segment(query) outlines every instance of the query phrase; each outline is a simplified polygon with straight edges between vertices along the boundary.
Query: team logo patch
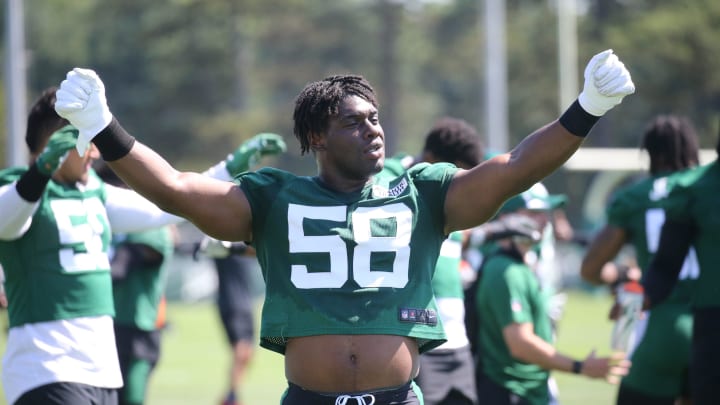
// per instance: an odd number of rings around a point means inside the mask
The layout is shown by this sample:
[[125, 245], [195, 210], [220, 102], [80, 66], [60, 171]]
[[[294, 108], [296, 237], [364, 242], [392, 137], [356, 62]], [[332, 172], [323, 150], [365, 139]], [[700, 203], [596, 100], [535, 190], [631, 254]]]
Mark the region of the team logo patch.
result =
[[429, 325], [430, 326], [436, 326], [438, 321], [437, 318], [437, 314], [434, 310], [430, 309], [404, 308], [399, 308], [398, 315], [398, 319], [402, 322], [406, 322]]
[[378, 185], [374, 185], [372, 189], [372, 193], [373, 197], [380, 198], [393, 197], [397, 196], [401, 194], [406, 190], [408, 186], [408, 182], [406, 178], [403, 178], [397, 185], [389, 189]]

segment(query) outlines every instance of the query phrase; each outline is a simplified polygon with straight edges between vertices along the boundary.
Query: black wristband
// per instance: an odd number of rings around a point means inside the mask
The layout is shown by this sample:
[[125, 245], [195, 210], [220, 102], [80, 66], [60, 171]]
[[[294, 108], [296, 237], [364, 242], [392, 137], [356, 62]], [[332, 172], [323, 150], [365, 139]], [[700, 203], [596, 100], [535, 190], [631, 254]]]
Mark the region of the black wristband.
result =
[[111, 123], [96, 136], [92, 141], [101, 153], [103, 160], [108, 161], [112, 161], [120, 159], [129, 153], [135, 143], [136, 139], [126, 131], [122, 127], [117, 120], [113, 117]]
[[582, 373], [583, 363], [582, 361], [574, 360], [573, 362], [572, 369], [572, 373], [576, 374], [580, 374]]
[[37, 202], [41, 197], [51, 177], [43, 174], [39, 171], [36, 163], [30, 164], [30, 166], [28, 171], [20, 177], [16, 184], [16, 189], [21, 198], [29, 202]]
[[576, 99], [567, 110], [563, 113], [559, 119], [559, 121], [568, 131], [577, 136], [583, 137], [587, 136], [590, 131], [600, 118], [589, 113], [584, 110]]

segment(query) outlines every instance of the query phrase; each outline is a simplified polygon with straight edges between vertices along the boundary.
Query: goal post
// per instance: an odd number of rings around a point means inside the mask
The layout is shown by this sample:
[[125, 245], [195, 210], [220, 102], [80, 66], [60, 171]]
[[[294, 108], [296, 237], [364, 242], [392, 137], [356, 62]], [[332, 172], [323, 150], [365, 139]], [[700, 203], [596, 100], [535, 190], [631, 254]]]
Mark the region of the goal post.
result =
[[[622, 171], [644, 171], [648, 169], [649, 165], [649, 159], [646, 152], [638, 148], [611, 148], [589, 147], [578, 149], [569, 160], [565, 163], [564, 168], [573, 171], [605, 171], [609, 170]], [[711, 149], [702, 149], [700, 152], [700, 164], [709, 163], [717, 157], [715, 150]]]
[[[597, 172], [590, 181], [581, 203], [583, 220], [590, 224], [601, 224], [604, 220], [607, 201], [611, 193], [624, 181], [629, 177], [640, 172], [646, 172], [649, 168], [649, 158], [646, 151], [636, 148], [610, 148], [589, 147], [578, 149], [562, 168], [572, 172]], [[709, 163], [717, 158], [717, 152], [713, 149], [700, 149], [700, 164]]]

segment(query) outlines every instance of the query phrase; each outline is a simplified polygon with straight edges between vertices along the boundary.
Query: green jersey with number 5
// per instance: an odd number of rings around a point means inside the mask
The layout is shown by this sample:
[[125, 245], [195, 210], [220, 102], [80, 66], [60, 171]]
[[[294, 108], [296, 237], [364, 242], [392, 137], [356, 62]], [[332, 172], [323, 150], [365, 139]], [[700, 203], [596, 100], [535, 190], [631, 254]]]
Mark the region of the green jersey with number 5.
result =
[[[5, 272], [8, 298], [10, 327], [33, 323], [82, 317], [114, 314], [109, 263], [107, 253], [111, 236], [104, 204], [106, 197], [104, 185], [92, 170], [88, 183], [82, 187], [74, 185], [63, 185], [50, 181], [47, 186], [32, 219], [32, 226], [20, 239], [0, 241], [0, 261]], [[12, 168], [0, 171], [0, 185], [9, 184], [21, 177], [27, 168]]]
[[446, 341], [433, 296], [431, 281], [442, 243], [446, 237], [444, 233], [444, 202], [448, 187], [457, 168], [448, 164], [418, 164], [397, 178], [375, 177], [371, 183], [356, 193], [338, 193], [328, 189], [315, 177], [301, 177], [277, 169], [265, 168], [253, 173], [244, 173], [237, 178], [252, 207], [254, 244], [266, 284], [266, 292], [261, 325], [261, 346], [284, 354], [287, 338], [324, 334], [388, 334], [416, 338], [422, 353]]
[[[665, 221], [666, 213], [662, 205], [666, 203], [666, 198], [677, 182], [679, 176], [675, 175], [667, 175], [653, 176], [642, 180], [618, 191], [609, 206], [607, 211], [608, 223], [625, 230], [631, 243], [634, 247], [638, 265], [643, 271], [647, 269], [652, 258], [658, 248], [662, 226]], [[679, 277], [680, 282], [670, 298], [674, 302], [689, 302], [693, 280], [697, 279], [699, 275], [699, 266], [695, 252], [692, 248], [686, 258], [683, 269]]]
[[[632, 324], [632, 332], [636, 338], [633, 344], [627, 348], [627, 354], [632, 362], [630, 372], [623, 379], [622, 384], [629, 389], [649, 395], [663, 397], [676, 397], [682, 392], [690, 354], [693, 321], [690, 309], [690, 303], [693, 284], [699, 275], [699, 267], [695, 251], [691, 250], [687, 256], [676, 287], [669, 298], [646, 313], [644, 320], [638, 320]], [[619, 190], [608, 208], [608, 223], [624, 230], [635, 251], [638, 264], [644, 273], [658, 249], [661, 231], [666, 218], [666, 213], [662, 206], [667, 202], [668, 195], [677, 184], [678, 173], [667, 175], [657, 175], [646, 178]]]

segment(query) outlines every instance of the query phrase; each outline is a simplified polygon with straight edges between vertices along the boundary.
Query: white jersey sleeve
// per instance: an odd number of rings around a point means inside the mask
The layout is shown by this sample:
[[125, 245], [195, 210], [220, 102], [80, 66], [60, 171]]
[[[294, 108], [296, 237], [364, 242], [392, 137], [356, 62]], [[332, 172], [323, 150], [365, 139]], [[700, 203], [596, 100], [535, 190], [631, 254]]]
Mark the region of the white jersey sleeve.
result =
[[18, 193], [16, 187], [17, 182], [13, 182], [0, 187], [0, 207], [2, 207], [2, 215], [0, 215], [0, 240], [11, 240], [19, 238], [29, 229], [32, 222], [32, 217], [40, 204], [37, 202], [29, 202], [23, 199]]
[[233, 179], [228, 172], [226, 168], [226, 162], [223, 160], [211, 167], [206, 170], [202, 173], [205, 176], [224, 181], [232, 181]]
[[187, 221], [183, 218], [169, 213], [162, 210], [153, 203], [131, 189], [127, 189], [106, 184], [107, 200], [105, 205], [109, 222], [113, 233], [125, 233], [141, 231], [172, 224], [177, 224]]

